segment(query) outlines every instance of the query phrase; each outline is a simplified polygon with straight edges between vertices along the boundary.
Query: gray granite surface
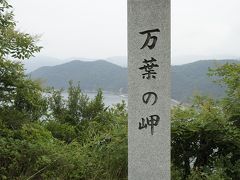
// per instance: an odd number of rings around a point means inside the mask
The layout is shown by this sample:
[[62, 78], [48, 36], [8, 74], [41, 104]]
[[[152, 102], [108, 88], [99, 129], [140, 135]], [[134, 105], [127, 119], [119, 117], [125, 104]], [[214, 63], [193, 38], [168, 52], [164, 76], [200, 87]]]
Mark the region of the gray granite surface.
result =
[[129, 171], [128, 180], [170, 180], [170, 0], [128, 0], [128, 74], [129, 89], [128, 94], [128, 112], [129, 116], [128, 121], [129, 128], [128, 133], [128, 165]]

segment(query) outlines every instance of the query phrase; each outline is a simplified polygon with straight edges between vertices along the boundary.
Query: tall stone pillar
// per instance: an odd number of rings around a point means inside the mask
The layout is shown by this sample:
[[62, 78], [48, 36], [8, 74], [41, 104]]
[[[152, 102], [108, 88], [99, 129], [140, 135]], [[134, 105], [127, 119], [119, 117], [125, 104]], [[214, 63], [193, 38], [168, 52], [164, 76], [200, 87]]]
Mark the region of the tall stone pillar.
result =
[[128, 93], [128, 150], [128, 164], [129, 172], [128, 176], [129, 180], [170, 180], [170, 68], [171, 64], [170, 45], [170, 0], [128, 0], [128, 80], [129, 84]]

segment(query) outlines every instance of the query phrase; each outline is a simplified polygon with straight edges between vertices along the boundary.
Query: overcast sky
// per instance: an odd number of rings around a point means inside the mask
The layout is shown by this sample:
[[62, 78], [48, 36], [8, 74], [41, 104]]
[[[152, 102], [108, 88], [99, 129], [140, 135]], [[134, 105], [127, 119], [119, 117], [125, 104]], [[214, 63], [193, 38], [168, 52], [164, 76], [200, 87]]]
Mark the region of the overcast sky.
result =
[[[44, 48], [40, 54], [42, 55], [65, 59], [73, 57], [82, 57], [87, 58], [102, 59], [113, 56], [127, 56], [127, 0], [9, 0], [14, 7], [14, 10], [18, 24], [18, 29], [25, 32], [42, 35], [40, 43]], [[202, 59], [229, 58], [240, 58], [240, 0], [172, 0], [172, 64], [181, 64]]]

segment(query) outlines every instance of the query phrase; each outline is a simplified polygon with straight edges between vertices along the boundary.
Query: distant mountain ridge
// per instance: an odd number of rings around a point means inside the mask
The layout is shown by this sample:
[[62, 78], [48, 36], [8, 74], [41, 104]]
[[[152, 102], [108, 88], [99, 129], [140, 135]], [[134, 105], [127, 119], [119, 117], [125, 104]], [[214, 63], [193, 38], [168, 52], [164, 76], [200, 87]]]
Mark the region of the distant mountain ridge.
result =
[[225, 94], [225, 88], [221, 87], [213, 82], [216, 78], [207, 76], [208, 70], [210, 68], [215, 68], [226, 63], [240, 63], [240, 61], [236, 60], [202, 60], [191, 63], [182, 65], [180, 65], [172, 66], [172, 90], [171, 95], [172, 93], [172, 98], [175, 99], [179, 101], [187, 101], [195, 94], [208, 95], [215, 98], [219, 98], [224, 96]]
[[117, 92], [121, 91], [123, 92], [127, 92], [127, 69], [108, 62], [103, 60], [91, 61], [81, 61], [76, 60], [60, 65], [42, 67], [30, 73], [31, 78], [36, 79], [43, 79], [43, 83], [44, 81], [46, 86], [52, 86], [56, 88], [68, 88], [68, 82], [71, 80], [76, 83], [79, 82], [82, 89], [92, 91], [94, 91], [100, 88], [107, 91], [112, 91]]
[[[45, 86], [53, 86], [56, 88], [67, 88], [69, 79], [75, 82], [80, 82], [80, 85], [83, 90], [94, 91], [100, 88], [106, 91], [110, 91], [122, 93], [127, 93], [127, 68], [121, 67], [112, 63], [108, 62], [104, 60], [90, 61], [83, 61], [75, 60], [70, 62], [54, 66], [50, 66], [42, 67], [30, 73], [31, 78], [36, 79], [42, 79]], [[213, 78], [207, 77], [208, 68], [213, 68], [217, 66], [228, 62], [229, 63], [235, 62], [236, 63], [240, 63], [240, 61], [234, 60], [203, 60], [187, 64], [172, 66], [172, 92], [172, 98], [182, 102], [186, 102], [196, 93], [205, 95], [209, 95], [216, 98], [224, 96], [224, 88], [217, 85], [212, 82]]]
[[[64, 63], [75, 60], [88, 61], [96, 61], [97, 59], [84, 58], [80, 57], [80, 58], [73, 57], [65, 59], [61, 59], [52, 57], [44, 56], [36, 56], [38, 57], [33, 57], [23, 62], [24, 64], [25, 72], [28, 73], [29, 73], [47, 65], [48, 66], [53, 66], [60, 65]], [[125, 56], [113, 56], [115, 57], [110, 57], [105, 59], [106, 61], [117, 65], [123, 67], [127, 67], [127, 57]]]

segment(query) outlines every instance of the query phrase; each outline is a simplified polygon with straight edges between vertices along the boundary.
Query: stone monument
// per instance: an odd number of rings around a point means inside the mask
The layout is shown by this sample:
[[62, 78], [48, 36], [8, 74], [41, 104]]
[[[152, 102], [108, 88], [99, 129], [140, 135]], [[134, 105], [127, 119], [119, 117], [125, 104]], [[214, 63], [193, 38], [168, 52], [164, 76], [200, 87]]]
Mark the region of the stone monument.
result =
[[129, 96], [128, 101], [128, 150], [128, 180], [170, 180], [170, 65], [170, 17], [170, 0], [128, 0], [128, 67], [129, 71], [128, 78], [129, 85], [128, 92]]

